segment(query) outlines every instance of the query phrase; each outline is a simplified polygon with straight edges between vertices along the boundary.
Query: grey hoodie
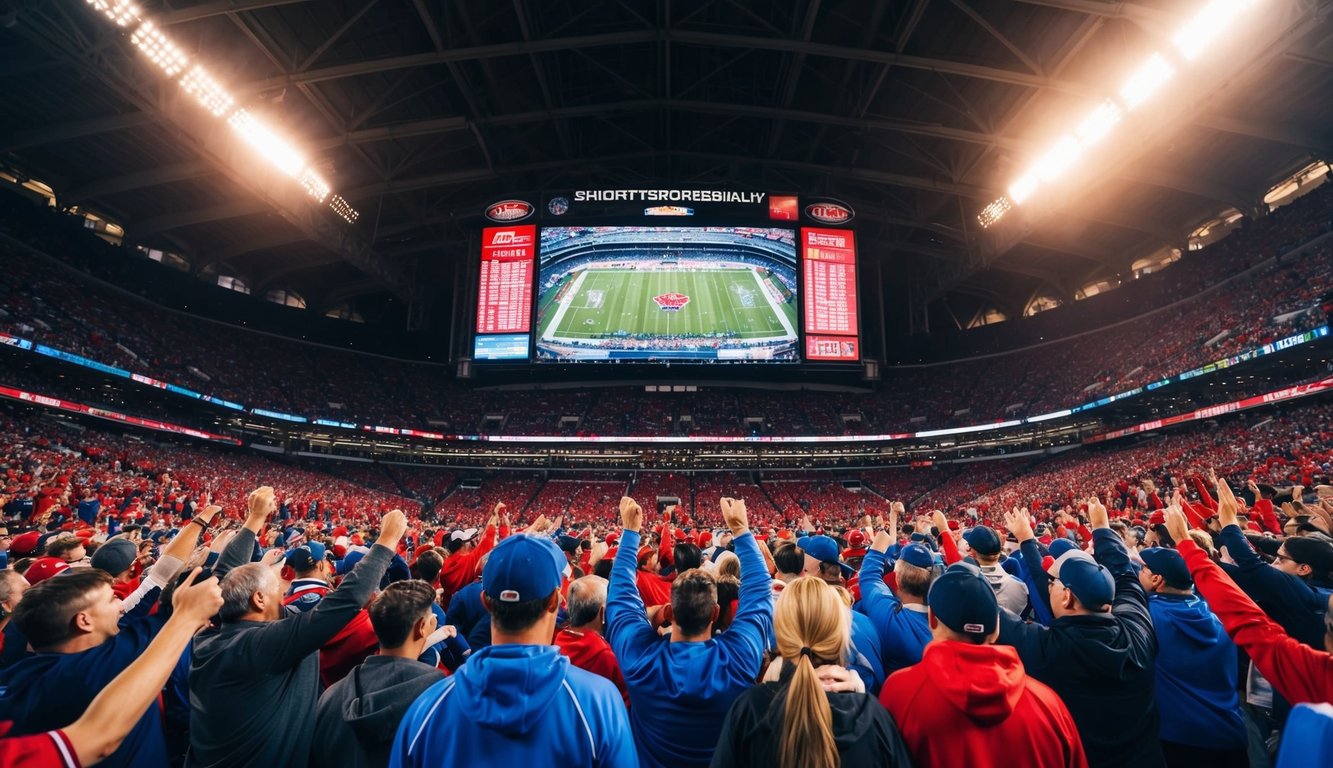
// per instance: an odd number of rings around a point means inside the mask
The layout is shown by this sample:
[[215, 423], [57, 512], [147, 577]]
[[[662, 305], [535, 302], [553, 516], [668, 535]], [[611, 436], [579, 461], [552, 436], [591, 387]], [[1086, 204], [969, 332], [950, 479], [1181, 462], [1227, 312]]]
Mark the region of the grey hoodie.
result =
[[419, 661], [389, 656], [371, 656], [344, 678], [325, 690], [318, 702], [311, 764], [318, 766], [337, 766], [341, 768], [380, 767], [388, 765], [393, 740], [403, 715], [421, 693], [444, 677], [439, 670]]

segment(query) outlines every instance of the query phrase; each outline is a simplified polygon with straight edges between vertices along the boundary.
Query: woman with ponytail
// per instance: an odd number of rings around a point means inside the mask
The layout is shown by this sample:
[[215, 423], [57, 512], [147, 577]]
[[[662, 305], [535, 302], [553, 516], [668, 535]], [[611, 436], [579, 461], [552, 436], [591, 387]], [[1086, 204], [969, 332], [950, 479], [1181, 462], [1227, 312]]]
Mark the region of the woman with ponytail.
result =
[[774, 608], [774, 631], [778, 654], [761, 683], [740, 696], [729, 710], [711, 766], [751, 766], [766, 768], [815, 768], [911, 766], [911, 758], [891, 718], [883, 707], [865, 693], [859, 677], [845, 670], [850, 630], [847, 609], [834, 589], [817, 577], [802, 577], [785, 586]]

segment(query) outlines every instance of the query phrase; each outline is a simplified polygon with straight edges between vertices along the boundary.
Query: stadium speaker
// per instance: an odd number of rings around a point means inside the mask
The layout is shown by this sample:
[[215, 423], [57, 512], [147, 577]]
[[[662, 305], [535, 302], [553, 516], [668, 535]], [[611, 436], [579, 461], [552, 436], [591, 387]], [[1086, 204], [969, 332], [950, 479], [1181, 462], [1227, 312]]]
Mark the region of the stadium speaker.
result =
[[880, 370], [879, 361], [875, 360], [863, 360], [863, 379], [869, 381], [878, 381], [880, 378]]
[[470, 379], [472, 376], [472, 359], [468, 358], [460, 358], [457, 363], [456, 378], [461, 379]]

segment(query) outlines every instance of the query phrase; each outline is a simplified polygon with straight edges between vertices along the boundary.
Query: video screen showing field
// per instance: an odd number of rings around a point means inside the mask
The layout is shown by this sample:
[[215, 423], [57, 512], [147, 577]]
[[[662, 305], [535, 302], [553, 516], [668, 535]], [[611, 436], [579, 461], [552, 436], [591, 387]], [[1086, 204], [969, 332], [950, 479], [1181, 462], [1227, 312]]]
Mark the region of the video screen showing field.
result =
[[633, 361], [676, 360], [702, 362], [754, 360], [794, 361], [798, 359], [795, 231], [789, 229], [744, 227], [548, 227], [541, 230], [536, 350], [539, 361]]

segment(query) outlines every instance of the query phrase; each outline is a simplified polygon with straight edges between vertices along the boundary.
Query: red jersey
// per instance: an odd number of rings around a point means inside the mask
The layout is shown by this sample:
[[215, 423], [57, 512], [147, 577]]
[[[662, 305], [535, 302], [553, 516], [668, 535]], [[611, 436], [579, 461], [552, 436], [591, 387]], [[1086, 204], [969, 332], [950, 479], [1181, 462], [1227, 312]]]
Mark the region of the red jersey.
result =
[[[43, 733], [0, 739], [0, 768], [80, 768], [80, 764], [73, 746], [69, 739], [63, 731], [56, 730]], [[13, 724], [7, 722], [0, 725], [0, 735], [7, 733]]]

